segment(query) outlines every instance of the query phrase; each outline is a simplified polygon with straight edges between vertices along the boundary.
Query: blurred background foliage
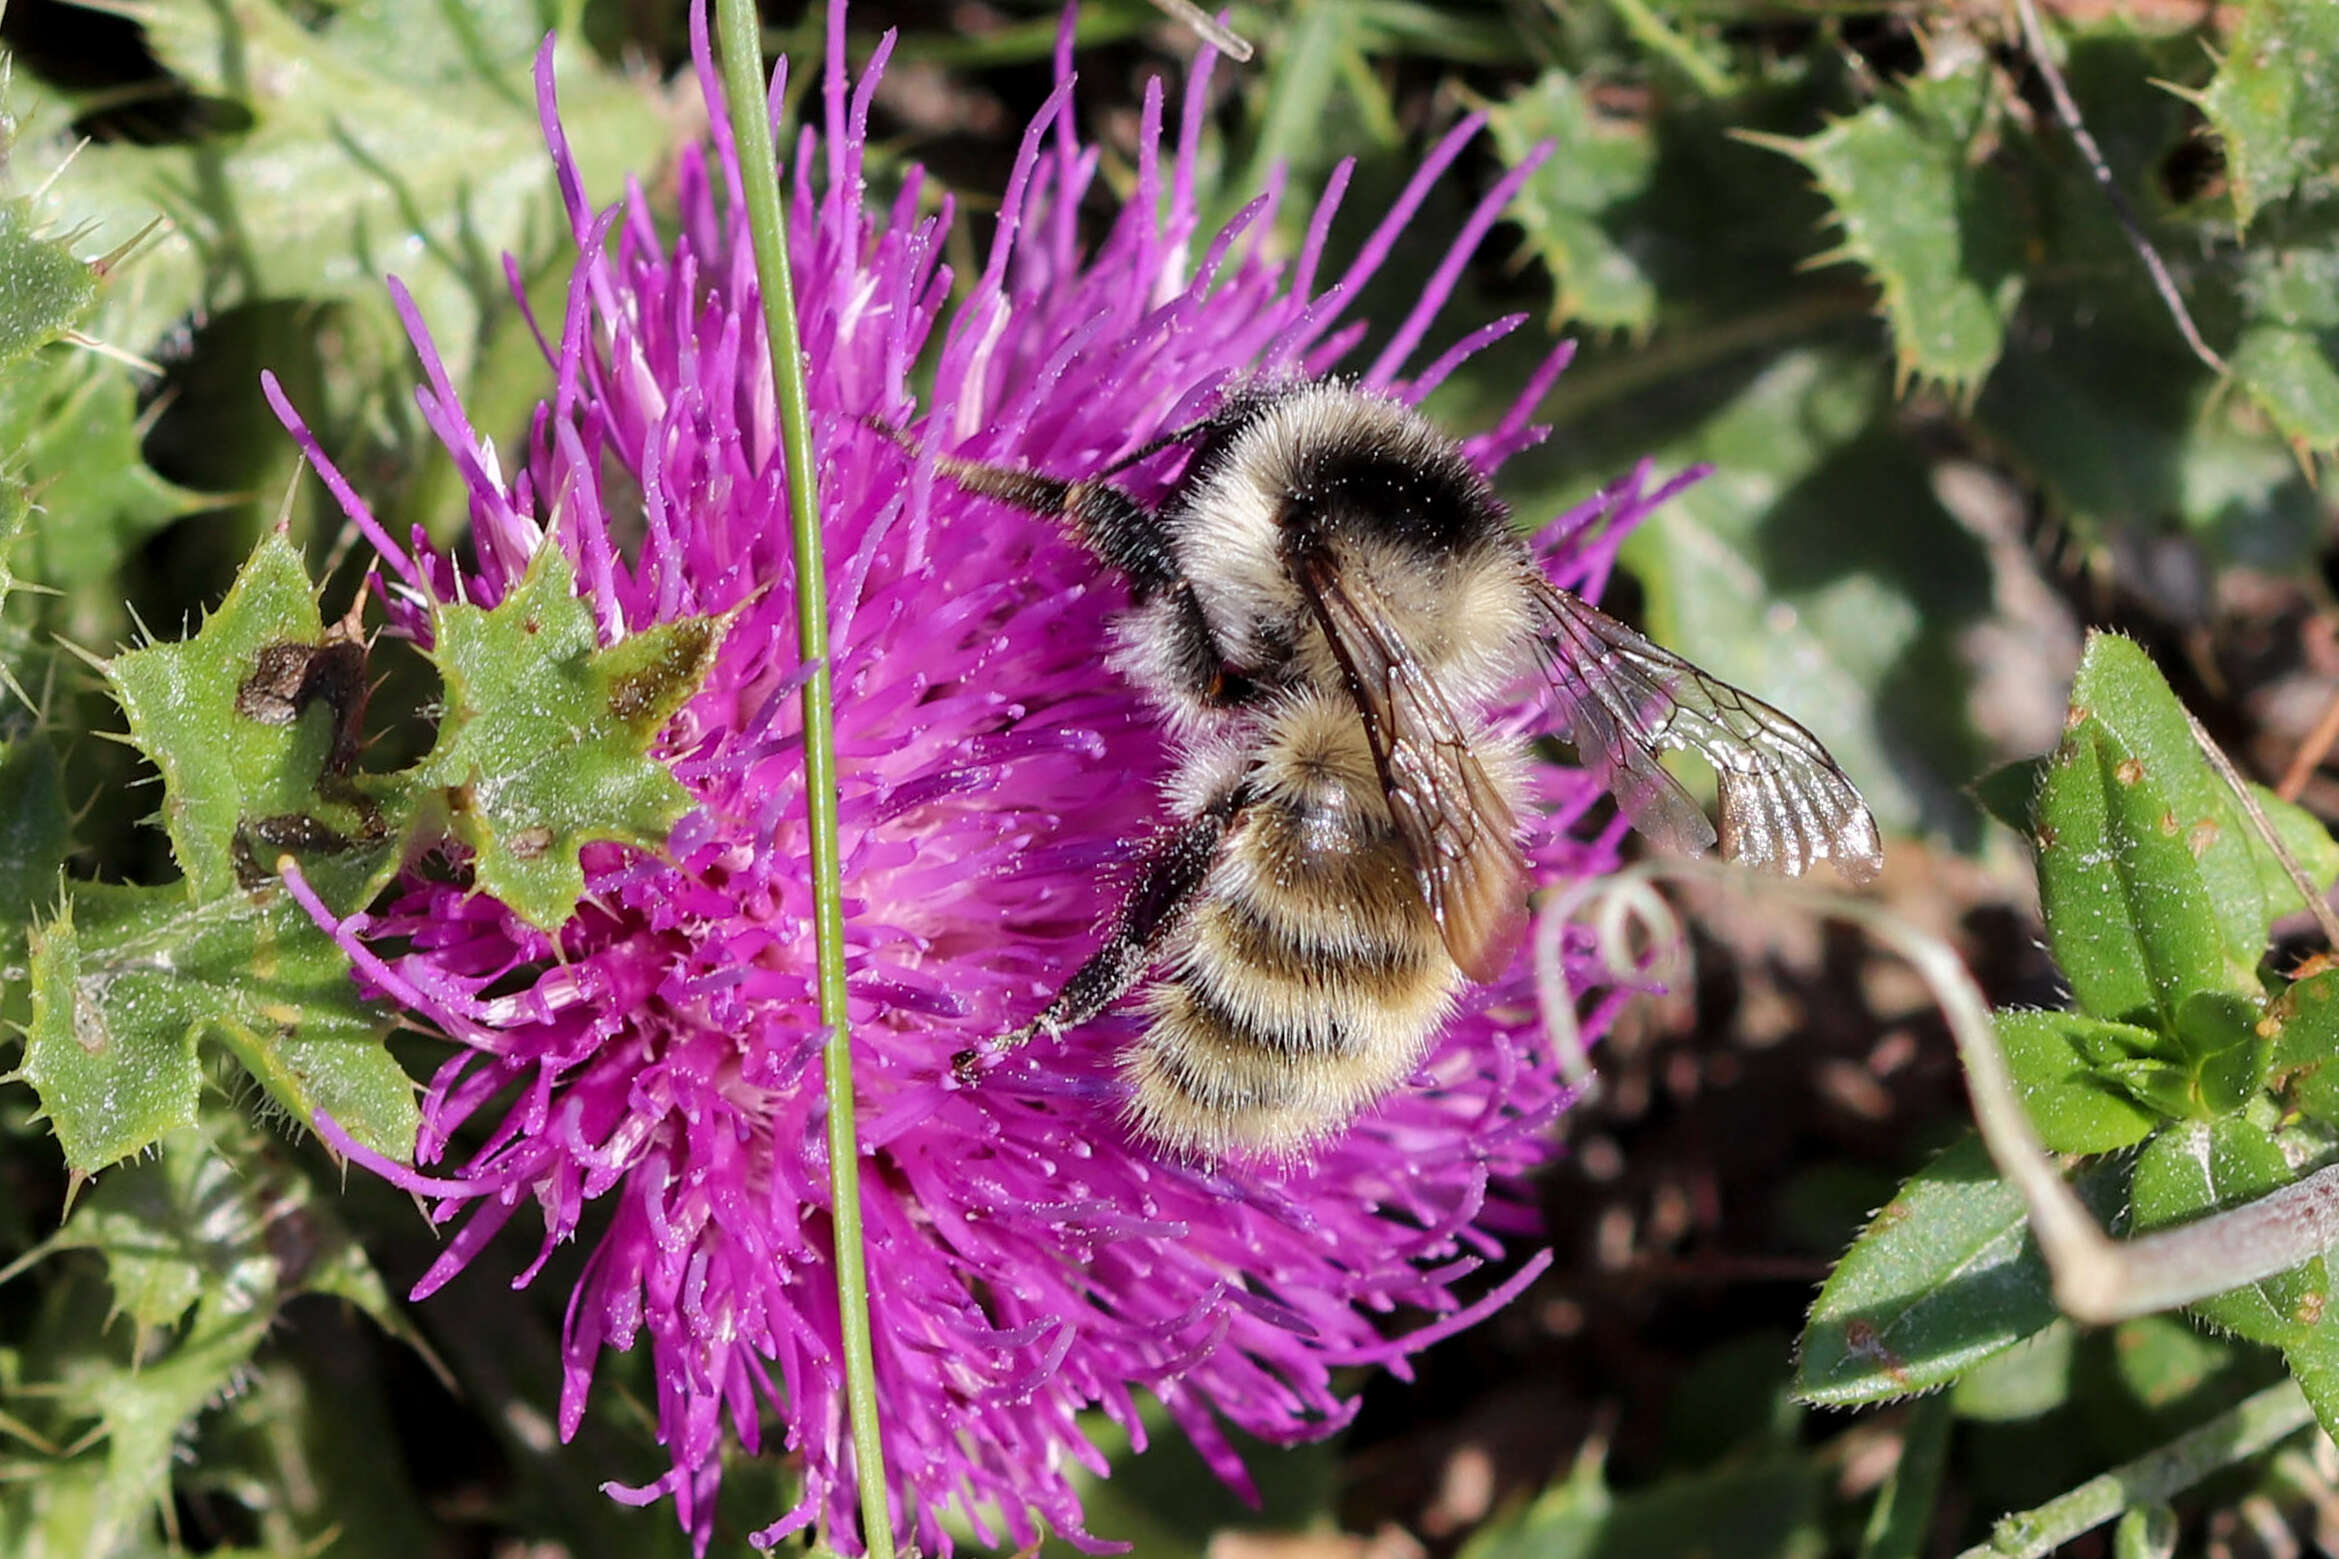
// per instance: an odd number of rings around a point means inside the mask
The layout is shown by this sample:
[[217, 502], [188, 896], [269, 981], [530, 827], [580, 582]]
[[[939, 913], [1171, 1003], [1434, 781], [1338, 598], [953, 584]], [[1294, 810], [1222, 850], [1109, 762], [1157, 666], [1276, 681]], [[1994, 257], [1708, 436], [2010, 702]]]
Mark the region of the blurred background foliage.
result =
[[[1818, 729], [1896, 835], [1886, 894], [1959, 945], [1996, 1001], [2055, 1004], [2026, 863], [1965, 790], [1986, 769], [2053, 744], [2084, 623], [2135, 633], [2211, 727], [2264, 778], [2288, 768], [2338, 691], [2329, 458], [2339, 446], [2339, 7], [2322, 0], [2041, 0], [2048, 43], [2135, 226], [2091, 175], [2009, 6], [1828, 0], [1253, 0], [1230, 12], [1259, 57], [1213, 73], [1204, 170], [1212, 209], [1229, 216], [1277, 169], [1305, 193], [1357, 158], [1330, 265], [1357, 244], [1436, 136], [1473, 111], [1491, 124], [1436, 191], [1366, 300], [1386, 333], [1481, 193], [1540, 146], [1553, 148], [1467, 274], [1432, 349], [1504, 314], [1529, 322], [1442, 387], [1435, 409], [1458, 428], [1491, 418], [1558, 332], [1584, 347], [1542, 409], [1554, 435], [1504, 473], [1522, 515], [1544, 515], [1647, 457], [1715, 472], [1632, 539], [1609, 604]], [[0, 151], [0, 1019], [26, 1023], [27, 932], [58, 867], [129, 885], [170, 875], [159, 832], [114, 803], [152, 775], [77, 648], [174, 637], [212, 607], [280, 507], [338, 611], [354, 576], [339, 521], [261, 401], [256, 374], [271, 367], [392, 531], [460, 529], [459, 485], [413, 409], [414, 365], [381, 278], [406, 281], [478, 426], [509, 448], [548, 376], [511, 293], [556, 313], [564, 245], [527, 71], [551, 28], [564, 123], [596, 200], [632, 176], [654, 189], [700, 120], [677, 0], [4, 0]], [[1092, 1527], [1154, 1557], [1940, 1554], [2275, 1378], [2272, 1355], [2161, 1319], [2083, 1335], [2058, 1326], [1913, 1410], [1828, 1418], [1791, 1400], [1791, 1338], [1817, 1278], [1899, 1179], [1956, 1135], [1962, 1101], [1945, 1041], [1911, 982], [1843, 936], [1698, 893], [1697, 977], [1624, 1024], [1543, 1198], [1562, 1262], [1522, 1303], [1422, 1358], [1414, 1382], [1359, 1379], [1365, 1412], [1336, 1442], [1253, 1456], [1267, 1504], [1246, 1510], [1175, 1447], [1126, 1458], [1092, 1497]], [[398, 1299], [433, 1249], [406, 1201], [252, 1119], [250, 1082], [206, 1052], [201, 1108], [152, 1155], [77, 1182], [22, 1085], [1, 1090], [0, 1554], [658, 1555], [685, 1551], [665, 1512], [621, 1509], [598, 1491], [657, 1467], [639, 1360], [620, 1362], [575, 1445], [556, 1444], [558, 1271], [517, 1295], [481, 1275], [411, 1311]], [[979, 254], [1018, 131], [1049, 89], [1056, 11], [1039, 0], [859, 0], [854, 53], [902, 31], [871, 131], [877, 176], [923, 161], [965, 201], [961, 257]], [[2182, 1506], [2185, 1551], [2289, 1553], [2339, 1527], [2330, 1447], [2293, 1443]], [[1193, 44], [1142, 0], [1088, 0], [1079, 17], [1079, 113], [1126, 190], [1143, 81], [1183, 72]], [[428, 681], [383, 651], [373, 742], [404, 757], [428, 743]], [[728, 1474], [724, 1547], [776, 1509], [784, 1466]], [[767, 50], [817, 57], [821, 17], [769, 0]], [[2194, 351], [2135, 251], [2155, 249], [2207, 347]], [[2339, 795], [2311, 753], [2288, 789], [2328, 819]], [[2120, 1553], [2164, 1552], [2158, 1513], [2123, 1528]], [[1312, 201], [1279, 212], [1295, 244]]]

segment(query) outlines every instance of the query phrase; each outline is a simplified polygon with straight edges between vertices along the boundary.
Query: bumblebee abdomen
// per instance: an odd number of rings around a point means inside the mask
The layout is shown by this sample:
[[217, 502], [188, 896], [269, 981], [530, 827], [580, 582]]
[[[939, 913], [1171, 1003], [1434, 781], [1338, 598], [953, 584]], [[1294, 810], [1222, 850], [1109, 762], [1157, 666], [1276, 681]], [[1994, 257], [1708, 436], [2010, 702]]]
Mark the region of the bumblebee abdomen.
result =
[[[1254, 871], [1293, 854], [1272, 825], [1243, 840], [1192, 915], [1169, 975], [1147, 993], [1148, 1029], [1122, 1059], [1133, 1121], [1146, 1136], [1207, 1157], [1290, 1154], [1338, 1131], [1364, 1106], [1404, 1083], [1449, 1009], [1460, 977], [1393, 841], [1377, 840], [1361, 850], [1300, 855], [1314, 870]], [[1361, 896], [1353, 891], [1356, 877], [1391, 878], [1399, 887]]]

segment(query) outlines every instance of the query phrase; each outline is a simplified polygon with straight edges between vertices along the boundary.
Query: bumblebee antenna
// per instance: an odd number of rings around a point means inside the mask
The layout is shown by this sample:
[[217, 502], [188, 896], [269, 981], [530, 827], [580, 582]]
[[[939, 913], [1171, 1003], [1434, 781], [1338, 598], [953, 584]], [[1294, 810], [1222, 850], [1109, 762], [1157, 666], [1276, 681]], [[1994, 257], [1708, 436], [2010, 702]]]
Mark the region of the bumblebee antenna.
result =
[[[969, 492], [1001, 501], [1045, 518], [1061, 518], [1072, 511], [1076, 483], [1010, 467], [971, 460], [936, 452], [933, 457], [938, 471]], [[927, 449], [902, 429], [870, 413], [860, 420], [914, 458], [924, 458]]]

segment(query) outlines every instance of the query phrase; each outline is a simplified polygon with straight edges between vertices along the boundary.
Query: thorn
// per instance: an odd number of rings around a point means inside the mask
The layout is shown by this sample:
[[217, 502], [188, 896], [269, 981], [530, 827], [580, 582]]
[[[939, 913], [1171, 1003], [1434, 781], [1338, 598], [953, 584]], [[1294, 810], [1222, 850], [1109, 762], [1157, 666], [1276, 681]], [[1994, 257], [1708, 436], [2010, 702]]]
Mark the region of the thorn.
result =
[[56, 181], [78, 157], [83, 149], [90, 144], [90, 137], [83, 136], [41, 183], [30, 194], [30, 200], [36, 204], [45, 197]]
[[141, 443], [163, 416], [178, 400], [180, 393], [179, 385], [165, 384], [139, 413], [133, 424], [134, 430]]
[[102, 280], [108, 277], [121, 263], [132, 255], [157, 229], [169, 227], [168, 218], [158, 215], [121, 244], [88, 263], [92, 271]]
[[[55, 642], [70, 654], [78, 658], [91, 669], [101, 673], [105, 672], [111, 663], [109, 659], [100, 657], [60, 634], [55, 636]], [[94, 733], [103, 735], [108, 733]]]
[[308, 470], [307, 452], [303, 451], [297, 457], [294, 471], [290, 475], [279, 503], [274, 529], [277, 537], [289, 539], [294, 507], [301, 479]]
[[1806, 139], [1791, 137], [1739, 127], [1731, 127], [1724, 132], [1729, 138], [1786, 156], [1808, 166], [1803, 154]]
[[137, 354], [90, 336], [76, 329], [68, 329], [61, 333], [62, 339], [102, 357], [111, 359], [135, 370], [160, 378], [164, 372], [161, 366]]

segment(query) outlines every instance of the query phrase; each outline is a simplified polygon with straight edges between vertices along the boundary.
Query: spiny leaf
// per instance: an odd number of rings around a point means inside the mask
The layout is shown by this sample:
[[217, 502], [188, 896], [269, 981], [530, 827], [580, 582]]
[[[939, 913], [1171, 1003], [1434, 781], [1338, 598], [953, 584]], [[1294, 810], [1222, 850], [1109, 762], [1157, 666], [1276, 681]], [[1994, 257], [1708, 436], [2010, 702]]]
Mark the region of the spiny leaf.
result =
[[2318, 455], [2339, 451], [2339, 369], [2334, 369], [2334, 355], [2339, 352], [2339, 215], [2328, 200], [2287, 210], [2262, 225], [2240, 257], [2239, 299], [2245, 319], [2240, 335], [2228, 353], [2228, 362], [2249, 398], [2299, 454]]
[[1926, 377], [1965, 393], [1982, 381], [1998, 358], [2022, 285], [2018, 204], [2007, 181], [1974, 151], [1994, 107], [1992, 62], [1977, 50], [1946, 71], [1919, 76], [1860, 111], [1807, 138], [1747, 137], [1804, 163], [1835, 207], [1844, 240], [1835, 258], [1855, 260], [1870, 271], [1882, 294], [1902, 378]]
[[2309, 177], [2328, 174], [2339, 157], [2339, 9], [2323, 0], [2243, 0], [2216, 79], [2196, 99], [2224, 143], [2237, 220], [2246, 227], [2264, 207], [2291, 194]]
[[1548, 142], [1554, 151], [1521, 190], [1512, 212], [1527, 235], [1527, 247], [1549, 270], [1554, 285], [1553, 323], [1576, 320], [1588, 327], [1645, 331], [1655, 323], [1657, 293], [1654, 281], [1610, 231], [1619, 209], [1645, 192], [1656, 163], [1656, 140], [1645, 122], [1608, 119], [1595, 112], [1584, 90], [1570, 73], [1552, 69], [1508, 100], [1486, 110], [1498, 152], [1506, 163], [1515, 166]]
[[168, 888], [78, 887], [35, 951], [33, 993], [36, 1020], [26, 1065], [73, 1168], [85, 1173], [142, 1148], [187, 1121], [196, 1085], [195, 1042], [207, 1034], [224, 1044], [277, 1101], [304, 1120], [326, 1108], [362, 1141], [394, 1157], [410, 1153], [417, 1121], [410, 1083], [383, 1046], [387, 1024], [361, 1004], [341, 952], [270, 878], [280, 855], [298, 854], [327, 902], [351, 907], [368, 901], [394, 871], [407, 813], [399, 786], [355, 771], [357, 726], [364, 688], [363, 646], [320, 625], [304, 567], [287, 542], [272, 534], [255, 553], [221, 607], [192, 639], [122, 654], [104, 666], [138, 743], [164, 776], [163, 819], [186, 880]]
[[15, 363], [79, 323], [93, 305], [98, 289], [98, 276], [60, 241], [41, 232], [29, 201], [23, 198], [0, 199], [0, 368]]
[[4, 608], [18, 581], [13, 567], [15, 554], [24, 536], [30, 511], [30, 494], [24, 483], [10, 469], [0, 468], [0, 608]]
[[124, 367], [89, 352], [56, 348], [0, 375], [0, 447], [39, 503], [16, 566], [19, 574], [61, 593], [58, 603], [39, 603], [50, 623], [79, 642], [109, 642], [118, 636], [122, 591], [118, 573], [139, 544], [174, 520], [201, 509], [209, 500], [163, 478], [143, 459], [137, 391]]
[[151, 1526], [189, 1472], [187, 1451], [200, 1423], [251, 1380], [257, 1347], [290, 1297], [309, 1293], [340, 1294], [397, 1331], [399, 1323], [377, 1274], [316, 1188], [274, 1140], [215, 1098], [191, 1125], [168, 1133], [155, 1157], [107, 1174], [87, 1193], [49, 1251], [84, 1250], [101, 1257], [113, 1294], [92, 1293], [94, 1265], [68, 1261], [47, 1269], [53, 1309], [24, 1332], [22, 1360], [10, 1357], [9, 1382], [36, 1411], [51, 1445], [82, 1447], [36, 1460], [0, 1488], [0, 1531], [11, 1538], [9, 1551], [105, 1554], [149, 1551], [120, 1544]]
[[2218, 382], [2172, 338], [2160, 303], [2123, 302], [2118, 322], [2105, 320], [2094, 291], [2051, 298], [2041, 286], [2025, 306], [2025, 326], [1991, 376], [1977, 406], [1977, 421], [2047, 492], [2085, 540], [2121, 533], [2142, 536], [2179, 524], [2215, 557], [2275, 570], [2296, 566], [2320, 543], [2321, 507], [2293, 452], [2266, 435], [2256, 396], [2219, 393]]
[[298, 1293], [327, 1293], [346, 1299], [394, 1334], [404, 1336], [404, 1321], [360, 1245], [277, 1142], [239, 1113], [215, 1104], [201, 1112], [198, 1124], [170, 1132], [155, 1156], [102, 1175], [77, 1204], [54, 1247], [90, 1251], [105, 1258], [118, 1312], [144, 1327], [171, 1328], [207, 1293], [246, 1307], [267, 1306]]
[[105, 664], [104, 673], [129, 721], [132, 739], [164, 776], [163, 820], [191, 899], [206, 903], [237, 892], [288, 846], [320, 853], [320, 870], [355, 883], [380, 870], [390, 830], [384, 806], [352, 764], [364, 689], [363, 646], [322, 628], [305, 566], [285, 537], [272, 533], [263, 539], [222, 604], [193, 639], [123, 653]]
[[191, 905], [182, 889], [78, 886], [66, 914], [36, 934], [33, 987], [35, 1020], [25, 1067], [74, 1170], [90, 1172], [142, 1148], [190, 1119], [201, 1078], [194, 1046], [206, 1034], [221, 1041], [280, 1104], [305, 1121], [323, 1108], [365, 1145], [398, 1159], [411, 1153], [418, 1120], [411, 1083], [384, 1046], [388, 1022], [361, 1002], [343, 956], [290, 897], [271, 885]]
[[87, 971], [70, 903], [52, 920], [34, 930], [31, 939], [31, 1020], [26, 1037], [23, 1076], [35, 1089], [70, 1167], [85, 1174], [153, 1144], [169, 1131], [192, 1123], [202, 1080], [191, 1031], [183, 1025], [150, 1029], [117, 1027], [104, 973]]
[[448, 604], [438, 608], [432, 654], [446, 685], [446, 710], [435, 749], [418, 771], [425, 781], [451, 792], [453, 831], [472, 849], [478, 884], [538, 927], [555, 928], [569, 917], [585, 885], [579, 850], [596, 839], [656, 850], [690, 804], [690, 794], [648, 750], [673, 712], [695, 691], [711, 659], [722, 626], [716, 619], [690, 618], [658, 625], [601, 650], [590, 607], [572, 593], [573, 569], [557, 546], [541, 546], [520, 583], [492, 610]]
[[63, 1406], [95, 1417], [103, 1425], [106, 1473], [102, 1489], [108, 1523], [132, 1529], [151, 1521], [153, 1508], [167, 1499], [182, 1428], [233, 1383], [274, 1321], [273, 1306], [255, 1310], [208, 1294], [198, 1304], [194, 1318], [169, 1354], [133, 1369], [90, 1370], [64, 1383]]

